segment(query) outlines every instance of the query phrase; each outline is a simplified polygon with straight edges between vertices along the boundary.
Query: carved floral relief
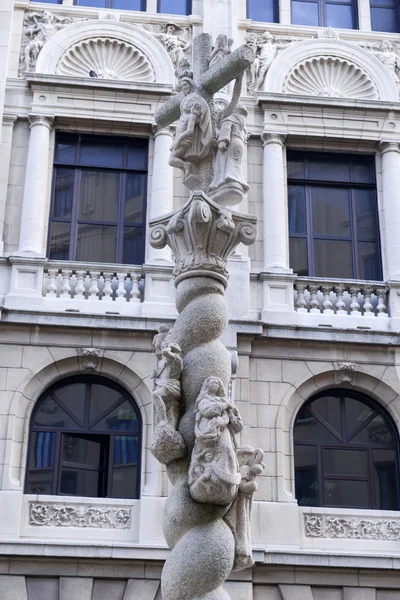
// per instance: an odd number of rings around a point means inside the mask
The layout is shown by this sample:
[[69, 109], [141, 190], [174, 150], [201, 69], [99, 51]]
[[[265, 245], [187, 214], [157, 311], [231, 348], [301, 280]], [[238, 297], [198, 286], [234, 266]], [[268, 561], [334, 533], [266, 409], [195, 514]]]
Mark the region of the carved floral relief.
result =
[[112, 507], [83, 505], [71, 505], [52, 503], [45, 503], [31, 502], [29, 505], [29, 525], [34, 526], [59, 527], [98, 528], [109, 529], [129, 529], [131, 525], [131, 508], [122, 507], [116, 506]]
[[400, 539], [400, 519], [382, 519], [347, 517], [343, 517], [324, 515], [304, 514], [305, 533], [306, 537], [321, 538], [339, 538], [373, 540], [394, 541]]

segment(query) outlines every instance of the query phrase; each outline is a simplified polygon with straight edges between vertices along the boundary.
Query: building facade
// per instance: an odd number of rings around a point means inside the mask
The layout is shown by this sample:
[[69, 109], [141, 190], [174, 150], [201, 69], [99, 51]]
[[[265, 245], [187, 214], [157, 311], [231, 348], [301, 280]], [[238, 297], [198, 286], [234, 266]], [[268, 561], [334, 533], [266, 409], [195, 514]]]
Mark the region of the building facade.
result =
[[[233, 600], [400, 600], [399, 432], [400, 412], [400, 31], [398, 3], [369, 0], [228, 0], [3, 0], [0, 10], [0, 312], [0, 598], [7, 600], [103, 600], [161, 600], [160, 573], [168, 551], [162, 532], [162, 510], [169, 486], [165, 470], [149, 452], [152, 439], [153, 336], [162, 325], [172, 326], [175, 316], [172, 253], [149, 246], [148, 221], [178, 208], [189, 198], [180, 173], [167, 164], [175, 127], [155, 127], [153, 113], [174, 91], [176, 67], [183, 58], [191, 59], [193, 35], [206, 31], [225, 49], [247, 43], [255, 49], [256, 61], [243, 78], [241, 102], [248, 110], [244, 169], [250, 188], [238, 210], [258, 215], [259, 235], [253, 247], [239, 247], [229, 260], [230, 278], [227, 296], [231, 320], [223, 341], [232, 353], [232, 393], [245, 423], [240, 442], [264, 449], [266, 464], [252, 508], [254, 569], [233, 573], [225, 586]], [[223, 89], [215, 104], [225, 106], [231, 90]]]

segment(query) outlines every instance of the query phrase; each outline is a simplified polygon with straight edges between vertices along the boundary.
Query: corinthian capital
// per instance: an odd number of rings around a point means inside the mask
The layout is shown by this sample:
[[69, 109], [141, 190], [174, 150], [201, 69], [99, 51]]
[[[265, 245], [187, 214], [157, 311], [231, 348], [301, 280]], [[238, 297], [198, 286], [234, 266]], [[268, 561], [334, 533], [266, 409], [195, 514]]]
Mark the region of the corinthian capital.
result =
[[272, 144], [273, 143], [278, 144], [284, 147], [287, 135], [282, 134], [263, 132], [261, 136], [261, 139], [264, 147], [268, 144]]
[[400, 143], [392, 141], [381, 141], [379, 144], [379, 149], [382, 155], [388, 152], [393, 152], [400, 153]]
[[52, 128], [54, 121], [54, 117], [50, 116], [36, 115], [29, 115], [28, 120], [29, 118], [30, 128], [31, 128], [38, 125], [44, 126], [50, 129]]
[[158, 137], [160, 135], [167, 135], [172, 138], [174, 137], [176, 129], [175, 125], [164, 126], [160, 126], [156, 124], [153, 124], [152, 127], [154, 138]]

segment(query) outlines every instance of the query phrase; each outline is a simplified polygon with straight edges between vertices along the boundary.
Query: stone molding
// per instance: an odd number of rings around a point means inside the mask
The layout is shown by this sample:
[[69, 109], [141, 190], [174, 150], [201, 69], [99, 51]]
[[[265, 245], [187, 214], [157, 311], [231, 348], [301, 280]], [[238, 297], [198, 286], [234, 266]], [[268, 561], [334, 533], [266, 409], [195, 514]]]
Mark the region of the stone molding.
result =
[[14, 126], [16, 122], [18, 119], [18, 115], [10, 114], [3, 114], [2, 121], [3, 126]]
[[129, 529], [131, 525], [131, 507], [105, 506], [78, 504], [46, 503], [33, 502], [29, 502], [29, 525], [34, 526], [59, 527], [95, 528], [110, 529]]
[[317, 56], [305, 60], [297, 64], [289, 73], [284, 83], [283, 91], [288, 94], [301, 95], [308, 95], [326, 97], [353, 98], [372, 100], [377, 100], [379, 96], [377, 88], [369, 75], [354, 63], [340, 58], [327, 56]]
[[305, 536], [313, 538], [341, 538], [354, 540], [357, 539], [387, 541], [395, 541], [400, 539], [400, 518], [384, 518], [380, 519], [372, 518], [346, 517], [333, 515], [311, 514], [304, 514]]
[[[262, 91], [270, 93], [289, 93], [285, 88], [285, 83], [289, 76], [296, 66], [304, 62], [323, 57], [341, 61], [346, 61], [362, 71], [373, 83], [377, 91], [377, 99], [382, 101], [399, 102], [399, 95], [396, 84], [390, 72], [375, 55], [355, 43], [338, 39], [316, 38], [312, 39], [294, 42], [280, 52], [273, 61], [267, 72], [263, 86]], [[316, 95], [309, 92], [310, 96]]]
[[30, 128], [34, 128], [33, 127], [38, 125], [45, 126], [50, 130], [51, 130], [54, 123], [54, 117], [49, 116], [37, 115], [29, 115], [28, 120], [29, 120]]
[[101, 79], [108, 79], [128, 81], [153, 82], [155, 78], [154, 71], [149, 59], [135, 45], [113, 38], [101, 36], [81, 41], [68, 49], [60, 59], [56, 68], [56, 74], [77, 77], [90, 77]]
[[267, 144], [275, 143], [279, 144], [282, 148], [284, 147], [287, 136], [286, 135], [273, 133], [263, 132], [261, 136], [262, 143], [264, 148]]

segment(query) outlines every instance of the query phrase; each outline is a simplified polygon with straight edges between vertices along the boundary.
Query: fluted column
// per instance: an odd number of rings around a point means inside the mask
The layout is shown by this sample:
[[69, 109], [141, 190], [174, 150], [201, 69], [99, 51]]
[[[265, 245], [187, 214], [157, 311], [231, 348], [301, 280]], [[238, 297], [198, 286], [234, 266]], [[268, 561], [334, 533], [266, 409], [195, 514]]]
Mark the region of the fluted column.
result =
[[43, 235], [45, 223], [45, 212], [49, 171], [49, 155], [50, 133], [53, 122], [52, 117], [38, 116], [31, 116], [29, 120], [31, 129], [30, 136], [23, 198], [21, 220], [18, 255], [44, 256]]
[[288, 273], [292, 272], [289, 268], [288, 241], [288, 229], [284, 180], [285, 175], [284, 166], [284, 146], [285, 136], [276, 134], [263, 133], [262, 138], [264, 150], [263, 163], [263, 216], [264, 232], [263, 239], [264, 261], [264, 272], [281, 273]]
[[384, 279], [400, 280], [400, 144], [395, 142], [381, 142], [380, 147], [382, 162], [382, 194], [383, 222], [381, 226], [382, 243], [384, 256]]
[[[174, 134], [174, 128], [170, 126], [166, 127], [160, 127], [156, 125], [153, 127], [154, 135], [154, 152], [152, 176], [151, 197], [148, 213], [149, 221], [162, 216], [173, 211], [173, 168], [169, 164], [170, 151]], [[165, 262], [171, 262], [171, 252], [169, 248], [158, 249], [154, 248], [149, 245], [147, 249], [146, 264], [157, 264]]]

